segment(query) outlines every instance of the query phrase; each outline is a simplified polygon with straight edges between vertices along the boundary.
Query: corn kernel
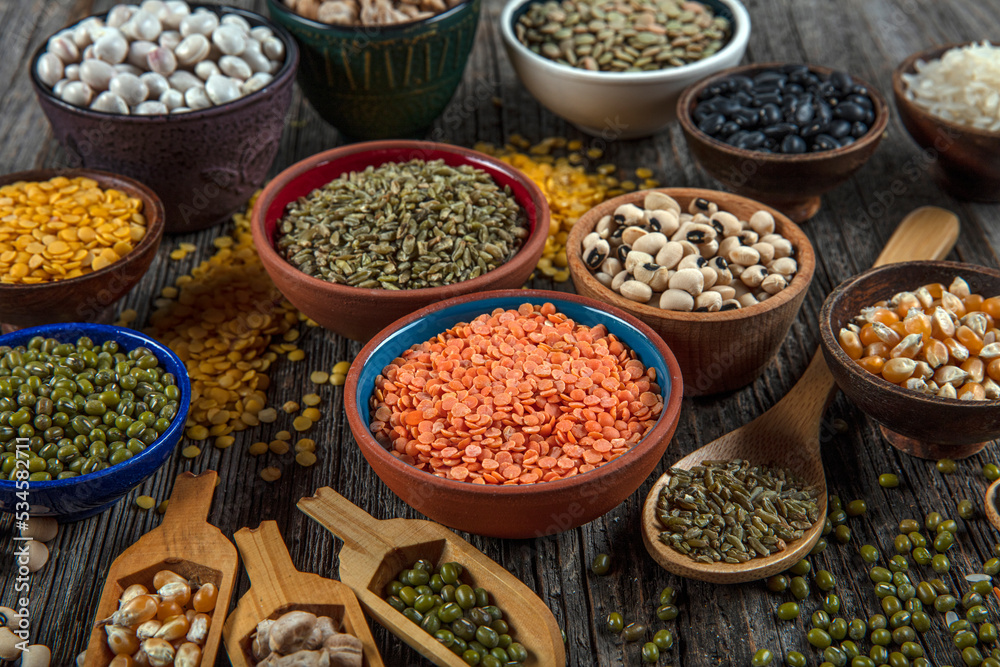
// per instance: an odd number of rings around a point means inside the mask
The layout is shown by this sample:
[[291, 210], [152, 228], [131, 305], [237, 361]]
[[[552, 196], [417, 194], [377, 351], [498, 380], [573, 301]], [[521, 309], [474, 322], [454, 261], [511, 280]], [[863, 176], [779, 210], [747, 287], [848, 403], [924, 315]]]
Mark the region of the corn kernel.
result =
[[139, 495], [135, 500], [135, 504], [140, 508], [144, 510], [148, 510], [152, 508], [155, 504], [155, 500], [151, 496], [145, 495]]

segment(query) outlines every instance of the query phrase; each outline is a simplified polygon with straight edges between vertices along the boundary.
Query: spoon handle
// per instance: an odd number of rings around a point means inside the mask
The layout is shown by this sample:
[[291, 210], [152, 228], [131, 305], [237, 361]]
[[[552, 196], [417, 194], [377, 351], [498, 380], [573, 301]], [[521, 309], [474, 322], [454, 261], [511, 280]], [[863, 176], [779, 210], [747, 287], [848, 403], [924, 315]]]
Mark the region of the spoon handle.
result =
[[957, 241], [960, 229], [960, 222], [954, 213], [938, 207], [928, 206], [916, 209], [908, 214], [899, 224], [873, 265], [878, 266], [899, 262], [921, 260], [939, 260], [947, 256]]
[[207, 471], [198, 475], [188, 472], [181, 473], [176, 479], [169, 500], [162, 524], [161, 529], [169, 527], [179, 535], [183, 535], [184, 527], [205, 524], [210, 509], [218, 475], [215, 471]]
[[286, 601], [284, 594], [284, 585], [293, 574], [298, 574], [278, 527], [276, 521], [263, 521], [255, 530], [246, 527], [234, 533], [234, 539], [239, 549], [243, 565], [251, 582], [251, 589], [255, 596], [259, 607], [263, 609], [270, 605], [277, 606]]
[[391, 537], [384, 535], [384, 522], [377, 520], [328, 486], [317, 489], [314, 496], [301, 498], [297, 505], [299, 509], [322, 525], [335, 535], [344, 541], [346, 546], [369, 555], [379, 557], [392, 546]]

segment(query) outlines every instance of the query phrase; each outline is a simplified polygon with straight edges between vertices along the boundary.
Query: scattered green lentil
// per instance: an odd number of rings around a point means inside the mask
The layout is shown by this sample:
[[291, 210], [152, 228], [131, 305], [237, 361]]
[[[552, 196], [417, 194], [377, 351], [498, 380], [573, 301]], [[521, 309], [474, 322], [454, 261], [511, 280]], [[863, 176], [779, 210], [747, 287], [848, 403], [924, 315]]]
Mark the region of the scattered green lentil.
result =
[[810, 588], [806, 579], [798, 576], [790, 579], [789, 587], [792, 594], [797, 600], [802, 600], [808, 597]]
[[751, 663], [751, 667], [765, 667], [771, 664], [773, 658], [773, 654], [769, 649], [761, 648], [754, 653]]
[[785, 662], [788, 667], [805, 667], [808, 663], [806, 658], [802, 653], [795, 651], [789, 651], [785, 657]]
[[666, 586], [661, 591], [659, 597], [659, 605], [672, 605], [676, 600], [676, 592], [674, 588], [670, 586]]
[[623, 630], [621, 634], [623, 640], [630, 643], [637, 641], [642, 638], [646, 631], [646, 627], [643, 623], [637, 622], [633, 622], [626, 626]]
[[155, 500], [151, 496], [145, 495], [139, 495], [135, 500], [135, 504], [140, 508], [144, 510], [152, 509], [155, 504]]
[[592, 572], [597, 575], [605, 575], [610, 571], [611, 563], [611, 558], [608, 554], [603, 553], [596, 555], [592, 562], [591, 567]]
[[848, 516], [856, 516], [863, 515], [867, 509], [866, 501], [862, 499], [857, 499], [852, 501], [846, 506], [845, 510]]
[[788, 576], [784, 574], [779, 574], [769, 577], [766, 581], [766, 583], [768, 590], [778, 593], [782, 593], [787, 590], [789, 582]]
[[674, 640], [672, 633], [667, 629], [660, 629], [654, 634], [653, 643], [660, 649], [665, 651], [670, 649], [673, 646]]
[[641, 655], [644, 662], [652, 664], [658, 662], [660, 655], [660, 649], [654, 642], [646, 642], [642, 648]]
[[895, 488], [899, 486], [899, 479], [897, 475], [890, 473], [882, 473], [878, 479], [879, 485], [885, 488]]
[[954, 460], [947, 458], [937, 460], [936, 466], [939, 473], [946, 474], [951, 474], [955, 472], [957, 468], [957, 464]]
[[1000, 478], [1000, 467], [994, 464], [990, 463], [982, 466], [982, 475], [989, 481], [995, 481]]
[[868, 563], [873, 563], [878, 561], [880, 557], [878, 549], [872, 545], [868, 544], [860, 546], [860, 554], [863, 560]]
[[814, 576], [814, 580], [818, 588], [823, 591], [831, 591], [836, 585], [836, 581], [833, 575], [828, 570], [818, 570]]
[[679, 614], [679, 609], [675, 606], [671, 604], [661, 605], [656, 610], [657, 618], [662, 621], [667, 621], [675, 619]]
[[967, 520], [973, 518], [975, 514], [975, 509], [971, 501], [965, 499], [958, 501], [957, 510], [960, 517]]
[[616, 634], [621, 632], [624, 627], [624, 623], [622, 615], [618, 612], [611, 612], [606, 619], [606, 626], [608, 631]]
[[776, 613], [779, 619], [788, 621], [797, 618], [799, 615], [800, 610], [799, 605], [795, 602], [787, 602], [780, 605], [777, 609]]
[[835, 538], [839, 543], [844, 544], [849, 543], [851, 539], [851, 531], [849, 527], [845, 525], [840, 525], [836, 527], [834, 534]]

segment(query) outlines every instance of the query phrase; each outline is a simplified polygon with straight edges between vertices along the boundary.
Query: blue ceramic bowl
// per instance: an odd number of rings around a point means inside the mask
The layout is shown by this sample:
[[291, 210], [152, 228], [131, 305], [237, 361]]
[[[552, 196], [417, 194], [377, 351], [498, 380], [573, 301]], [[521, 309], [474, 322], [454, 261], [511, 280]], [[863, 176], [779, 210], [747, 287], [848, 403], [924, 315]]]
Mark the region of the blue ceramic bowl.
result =
[[[64, 522], [79, 520], [96, 514], [108, 508], [129, 491], [156, 472], [173, 452], [183, 433], [191, 397], [191, 389], [187, 371], [182, 361], [167, 347], [147, 336], [132, 330], [108, 325], [69, 323], [40, 326], [20, 330], [0, 337], [0, 346], [12, 346], [25, 345], [32, 337], [41, 336], [71, 343], [82, 336], [88, 336], [97, 344], [114, 339], [125, 352], [144, 345], [154, 352], [165, 370], [174, 375], [181, 394], [177, 413], [168, 429], [158, 439], [137, 455], [124, 462], [101, 471], [69, 479], [29, 483], [28, 494], [31, 515], [55, 517]], [[14, 481], [0, 480], [0, 511], [12, 513], [21, 500], [16, 495], [18, 490]]]
[[[574, 528], [607, 513], [638, 489], [656, 467], [677, 426], [683, 390], [680, 369], [671, 351], [659, 336], [639, 320], [618, 309], [591, 299], [571, 294], [538, 290], [500, 290], [452, 298], [422, 309], [391, 324], [366, 345], [352, 365], [346, 383], [345, 406], [350, 428], [366, 459], [386, 485], [412, 507], [442, 524], [477, 534], [508, 538], [533, 538]], [[462, 321], [467, 322], [496, 308], [515, 309], [525, 302], [536, 304], [552, 303], [557, 310], [579, 323], [594, 326], [602, 324], [636, 355], [647, 368], [654, 368], [665, 404], [659, 419], [642, 440], [618, 458], [590, 471], [567, 479], [513, 486], [479, 485], [437, 477], [396, 459], [369, 433], [369, 406], [377, 377], [385, 367], [412, 345], [427, 341]]]

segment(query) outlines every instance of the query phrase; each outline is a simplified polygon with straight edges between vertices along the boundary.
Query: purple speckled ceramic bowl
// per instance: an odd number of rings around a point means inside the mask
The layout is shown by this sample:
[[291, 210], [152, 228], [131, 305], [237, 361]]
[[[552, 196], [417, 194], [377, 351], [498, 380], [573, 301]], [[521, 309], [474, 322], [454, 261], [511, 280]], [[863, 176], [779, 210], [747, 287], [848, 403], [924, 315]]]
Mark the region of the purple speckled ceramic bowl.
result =
[[267, 26], [285, 44], [285, 62], [267, 87], [228, 104], [177, 115], [128, 116], [94, 111], [70, 105], [56, 97], [36, 75], [36, 63], [48, 42], [43, 42], [30, 61], [30, 77], [40, 104], [51, 124], [57, 140], [79, 165], [127, 175], [151, 187], [161, 197], [166, 211], [166, 233], [188, 232], [204, 229], [226, 220], [233, 211], [245, 205], [251, 194], [261, 187], [276, 155], [292, 95], [292, 89], [299, 58], [298, 46], [286, 30], [257, 14], [232, 7], [209, 5], [205, 7], [219, 14], [240, 14], [253, 26]]

